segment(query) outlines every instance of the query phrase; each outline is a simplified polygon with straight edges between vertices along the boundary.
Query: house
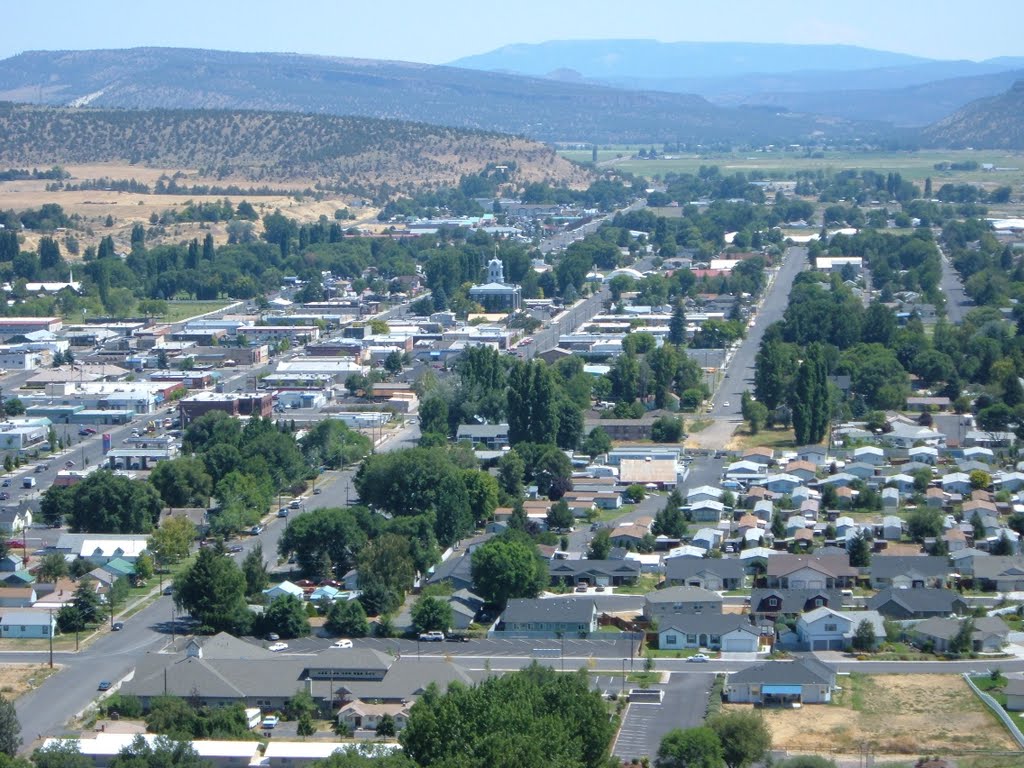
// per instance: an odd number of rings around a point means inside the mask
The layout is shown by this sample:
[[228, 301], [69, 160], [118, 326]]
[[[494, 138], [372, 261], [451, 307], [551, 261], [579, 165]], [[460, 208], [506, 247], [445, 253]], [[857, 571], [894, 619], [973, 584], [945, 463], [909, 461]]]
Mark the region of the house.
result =
[[948, 550], [951, 554], [968, 548], [968, 543], [966, 535], [962, 529], [955, 527], [945, 532], [942, 536]]
[[9, 553], [0, 558], [0, 573], [14, 573], [22, 569], [23, 563], [22, 557]]
[[813, 589], [784, 589], [770, 588], [752, 590], [750, 601], [750, 610], [756, 617], [774, 621], [783, 616], [797, 616], [802, 613], [823, 607], [839, 608], [842, 604], [842, 594], [839, 590]]
[[983, 590], [1008, 591], [1017, 591], [1024, 590], [1024, 557], [1016, 556], [990, 556], [986, 557], [974, 557], [969, 566], [970, 571], [976, 586]]
[[597, 631], [597, 612], [596, 605], [592, 599], [570, 597], [566, 598], [532, 599], [516, 599], [510, 600], [500, 619], [497, 631], [507, 636], [517, 635], [521, 636], [554, 638], [560, 636], [576, 637], [584, 638]]
[[1009, 711], [1020, 711], [1024, 710], [1024, 677], [1019, 674], [1010, 676], [1003, 690], [1006, 697], [1006, 709]]
[[902, 538], [903, 528], [903, 522], [901, 517], [894, 515], [887, 515], [883, 517], [882, 526], [882, 538], [888, 541], [898, 541]]
[[884, 509], [898, 509], [900, 502], [900, 491], [894, 487], [888, 487], [882, 489], [881, 495], [882, 505]]
[[39, 611], [30, 609], [12, 610], [5, 610], [0, 613], [0, 638], [22, 639], [45, 638], [52, 637], [56, 630], [56, 620], [50, 611]]
[[549, 576], [552, 585], [576, 586], [580, 584], [591, 586], [619, 586], [636, 583], [641, 570], [639, 564], [629, 560], [609, 560], [571, 559], [569, 560], [553, 560], [548, 563]]
[[745, 564], [737, 559], [700, 559], [676, 557], [668, 559], [665, 563], [666, 582], [673, 586], [701, 587], [706, 590], [717, 591], [740, 589], [744, 586], [745, 576]]
[[802, 483], [811, 482], [816, 478], [817, 468], [813, 463], [800, 460], [791, 461], [786, 465], [785, 470], [786, 474], [798, 477]]
[[804, 479], [794, 474], [786, 473], [768, 475], [764, 482], [764, 486], [773, 493], [787, 495], [804, 482]]
[[717, 502], [721, 500], [725, 492], [721, 489], [711, 486], [705, 485], [688, 490], [686, 497], [686, 504], [693, 505], [701, 501], [708, 500]]
[[408, 723], [410, 705], [403, 703], [386, 703], [366, 702], [358, 700], [345, 704], [337, 713], [338, 722], [346, 725], [351, 732], [359, 730], [376, 730], [381, 720], [386, 714], [392, 718], [396, 733], [402, 731]]
[[840, 612], [828, 607], [821, 607], [800, 616], [796, 623], [796, 632], [803, 649], [812, 651], [827, 650], [847, 650], [851, 648], [856, 631], [862, 621], [867, 620], [872, 626], [876, 643], [886, 637], [883, 617], [875, 611]]
[[862, 462], [855, 462], [849, 464], [844, 468], [844, 472], [859, 479], [868, 480], [876, 476], [878, 469], [875, 465]]
[[850, 567], [848, 555], [781, 555], [768, 561], [767, 586], [786, 589], [828, 589], [852, 587], [859, 573], [858, 569]]
[[648, 486], [654, 486], [660, 489], [668, 489], [675, 488], [677, 481], [677, 464], [675, 460], [669, 459], [624, 459], [619, 462], [620, 480], [623, 485], [638, 484]]
[[30, 608], [38, 600], [36, 590], [32, 585], [27, 587], [21, 587], [0, 589], [0, 608]]
[[937, 448], [933, 446], [922, 445], [910, 448], [908, 452], [908, 456], [911, 461], [918, 462], [933, 466], [937, 463], [939, 452]]
[[890, 555], [880, 556], [876, 555], [869, 566], [872, 589], [881, 590], [891, 587], [901, 589], [941, 588], [945, 586], [950, 574], [950, 568], [947, 558], [936, 556], [908, 556]]
[[899, 473], [885, 477], [885, 484], [894, 488], [902, 494], [908, 494], [913, 492], [915, 480], [910, 474]]
[[810, 445], [800, 447], [796, 449], [796, 459], [807, 462], [817, 467], [823, 467], [827, 461], [827, 450], [823, 447], [819, 445]]
[[953, 614], [964, 615], [970, 610], [963, 598], [955, 591], [935, 588], [905, 589], [886, 588], [868, 600], [867, 607], [880, 613], [887, 618], [904, 620], [909, 619], [921, 619], [935, 617], [947, 617]]
[[723, 531], [713, 528], [701, 528], [691, 539], [691, 544], [702, 548], [709, 552], [718, 547], [722, 542], [724, 538]]
[[266, 598], [267, 602], [271, 602], [283, 596], [290, 595], [303, 601], [305, 594], [303, 588], [291, 582], [286, 580], [270, 588], [263, 590], [263, 594]]
[[938, 446], [945, 442], [946, 436], [934, 429], [899, 420], [891, 423], [891, 431], [881, 435], [881, 441], [898, 448], [908, 449], [920, 443], [929, 445]]
[[705, 648], [730, 652], [756, 653], [760, 646], [760, 637], [758, 629], [749, 621], [747, 616], [727, 615], [685, 616], [676, 617], [665, 627], [659, 627], [658, 635], [659, 649], [664, 650]]
[[696, 502], [689, 507], [690, 517], [694, 522], [719, 522], [722, 518], [725, 509], [724, 504], [718, 501], [704, 499]]
[[946, 501], [946, 494], [941, 488], [935, 487], [928, 487], [925, 492], [925, 497], [926, 505], [931, 508], [940, 508], [944, 506]]
[[[916, 645], [923, 647], [930, 647], [936, 652], [943, 653], [948, 651], [950, 643], [961, 630], [964, 619], [933, 617], [919, 623], [912, 629]], [[972, 652], [995, 653], [1001, 651], [1007, 643], [1010, 630], [1001, 617], [995, 616], [973, 618]]]
[[876, 446], [869, 446], [858, 447], [853, 451], [854, 462], [873, 465], [877, 467], [885, 464], [885, 455], [883, 450]]
[[835, 688], [835, 672], [814, 658], [805, 658], [797, 661], [771, 661], [733, 673], [728, 674], [723, 690], [723, 698], [730, 703], [746, 703], [764, 706], [787, 706], [830, 702], [832, 692]]
[[968, 474], [961, 472], [956, 472], [945, 475], [941, 478], [940, 483], [943, 491], [947, 493], [956, 493], [965, 495], [970, 493], [971, 489], [970, 479]]
[[632, 524], [620, 525], [611, 531], [609, 540], [613, 546], [632, 549], [637, 547], [650, 533], [649, 529], [643, 526], [634, 523]]
[[28, 507], [21, 508], [17, 507], [5, 507], [0, 510], [0, 533], [4, 533], [8, 538], [32, 526], [33, 519], [32, 510]]
[[670, 623], [679, 615], [722, 614], [723, 598], [714, 592], [700, 587], [686, 586], [674, 586], [647, 593], [644, 597], [643, 615], [648, 621], [656, 620], [660, 625]]
[[499, 450], [509, 444], [509, 424], [461, 424], [458, 429], [456, 437], [457, 442], [466, 442], [472, 445], [482, 445], [491, 450]]

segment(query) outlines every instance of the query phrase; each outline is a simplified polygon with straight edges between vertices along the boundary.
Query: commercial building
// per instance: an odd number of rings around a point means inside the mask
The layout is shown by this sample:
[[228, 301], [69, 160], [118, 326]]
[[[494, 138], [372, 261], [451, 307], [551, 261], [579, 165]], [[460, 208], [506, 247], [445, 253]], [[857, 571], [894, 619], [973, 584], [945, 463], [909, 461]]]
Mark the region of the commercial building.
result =
[[204, 414], [213, 411], [223, 411], [234, 417], [247, 416], [271, 417], [273, 413], [273, 396], [269, 393], [225, 393], [204, 392], [182, 399], [179, 404], [182, 426], [186, 426]]

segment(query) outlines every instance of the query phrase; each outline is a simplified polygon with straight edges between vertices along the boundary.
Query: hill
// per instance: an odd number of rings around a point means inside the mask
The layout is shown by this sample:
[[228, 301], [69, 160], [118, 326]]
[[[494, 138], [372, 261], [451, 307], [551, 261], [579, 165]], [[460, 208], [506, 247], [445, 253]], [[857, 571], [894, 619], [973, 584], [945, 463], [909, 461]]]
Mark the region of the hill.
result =
[[697, 96], [649, 91], [630, 91], [604, 86], [409, 63], [282, 54], [240, 53], [187, 49], [141, 48], [124, 50], [29, 52], [0, 61], [0, 100], [65, 105], [139, 109], [252, 109], [391, 118], [522, 135], [546, 141], [617, 143], [679, 142], [697, 144], [800, 142], [812, 134], [828, 138], [873, 137], [885, 131], [877, 126], [762, 109], [718, 107]]
[[365, 193], [386, 186], [405, 188], [458, 181], [460, 175], [478, 172], [488, 164], [515, 164], [517, 180], [586, 183], [586, 173], [558, 156], [546, 145], [507, 135], [455, 129], [393, 120], [275, 112], [254, 112], [219, 110], [117, 110], [35, 107], [0, 104], [0, 165], [23, 166], [123, 161], [161, 168], [204, 169], [207, 173], [259, 181], [298, 179], [318, 180], [333, 188]]
[[976, 100], [948, 117], [926, 128], [922, 133], [923, 140], [932, 145], [953, 148], [973, 147], [978, 148], [1024, 149], [1024, 80], [1019, 80], [1006, 92], [997, 96]]
[[584, 77], [599, 80], [612, 80], [624, 78], [665, 78], [667, 73], [679, 73], [688, 78], [708, 78], [738, 76], [754, 72], [787, 72], [799, 70], [854, 70], [907, 65], [929, 61], [919, 57], [846, 45], [807, 45], [730, 42], [661, 42], [653, 40], [566, 40], [529, 44], [508, 45], [490, 52], [462, 58], [452, 62], [452, 66], [542, 76], [559, 69], [574, 70]]

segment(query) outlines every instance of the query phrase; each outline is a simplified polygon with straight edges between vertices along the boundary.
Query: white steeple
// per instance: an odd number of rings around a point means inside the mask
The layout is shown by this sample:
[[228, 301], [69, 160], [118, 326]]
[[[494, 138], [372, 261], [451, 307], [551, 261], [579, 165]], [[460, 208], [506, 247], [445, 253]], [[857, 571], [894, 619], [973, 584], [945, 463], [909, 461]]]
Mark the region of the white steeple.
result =
[[487, 282], [490, 283], [504, 284], [503, 265], [500, 259], [496, 257], [488, 262], [488, 277]]

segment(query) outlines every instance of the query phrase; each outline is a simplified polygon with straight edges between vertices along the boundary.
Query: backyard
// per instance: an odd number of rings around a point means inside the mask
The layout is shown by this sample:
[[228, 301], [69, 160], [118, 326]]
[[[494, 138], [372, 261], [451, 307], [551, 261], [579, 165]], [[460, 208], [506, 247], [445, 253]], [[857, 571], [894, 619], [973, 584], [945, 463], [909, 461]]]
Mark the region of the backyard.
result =
[[[877, 755], [916, 755], [934, 752], [947, 753], [1012, 750], [1016, 745], [995, 717], [977, 698], [958, 675], [885, 675], [871, 676], [854, 674], [837, 678], [842, 690], [834, 692], [831, 705], [809, 705], [800, 709], [768, 709], [762, 710], [772, 733], [773, 748], [795, 752], [820, 752], [823, 745], [829, 745], [829, 752], [857, 755], [864, 745], [870, 745]], [[746, 709], [747, 705], [725, 705], [724, 709]]]

